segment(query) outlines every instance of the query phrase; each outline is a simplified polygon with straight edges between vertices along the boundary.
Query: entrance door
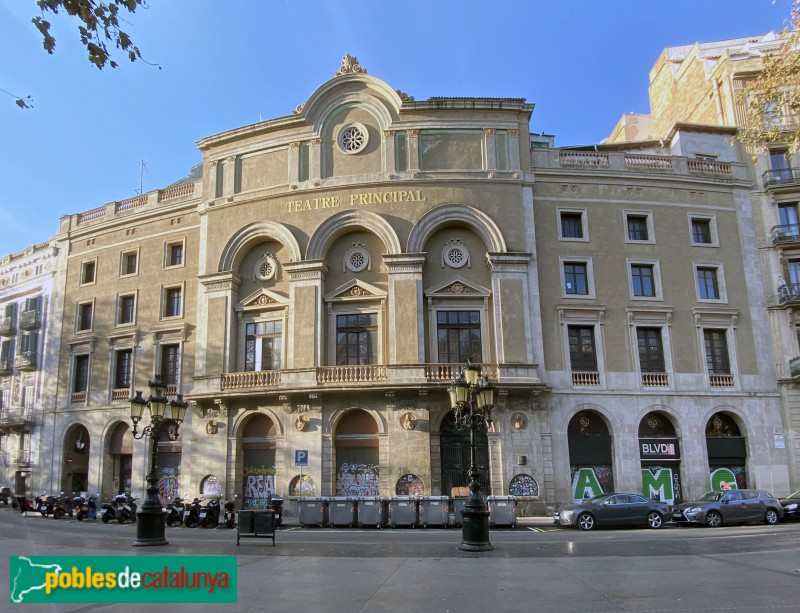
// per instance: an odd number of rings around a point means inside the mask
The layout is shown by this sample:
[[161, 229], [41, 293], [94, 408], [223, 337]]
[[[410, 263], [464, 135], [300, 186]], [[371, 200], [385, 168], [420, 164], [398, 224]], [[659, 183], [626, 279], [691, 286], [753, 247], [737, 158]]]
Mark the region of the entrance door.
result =
[[[441, 440], [440, 445], [442, 469], [441, 477], [442, 481], [442, 495], [450, 495], [453, 487], [467, 487], [470, 481], [468, 473], [471, 461], [470, 454], [470, 431], [460, 431], [456, 429], [454, 415], [451, 411], [444, 419], [441, 426]], [[478, 480], [481, 494], [485, 496], [489, 494], [489, 474], [490, 470], [487, 433], [478, 430], [475, 434], [476, 452], [476, 463], [481, 471]]]

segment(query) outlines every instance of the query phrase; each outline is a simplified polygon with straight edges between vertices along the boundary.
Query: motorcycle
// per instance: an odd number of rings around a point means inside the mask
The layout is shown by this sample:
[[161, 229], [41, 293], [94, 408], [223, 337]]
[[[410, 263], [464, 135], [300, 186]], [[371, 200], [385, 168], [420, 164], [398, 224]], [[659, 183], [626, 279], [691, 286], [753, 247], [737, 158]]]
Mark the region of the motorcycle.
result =
[[36, 512], [37, 508], [34, 502], [26, 497], [19, 494], [16, 499], [21, 514], [26, 515], [28, 511], [32, 512]]
[[88, 500], [87, 500], [80, 496], [73, 498], [73, 505], [76, 517], [78, 521], [82, 521], [84, 519], [91, 519], [96, 520], [97, 516], [97, 506], [95, 496], [90, 496]]
[[105, 502], [107, 503], [102, 503], [101, 507], [103, 511], [101, 517], [102, 523], [107, 523], [115, 519], [116, 513], [116, 508], [114, 502]]
[[199, 515], [200, 525], [205, 528], [212, 527], [217, 528], [219, 523], [220, 506], [219, 499], [212, 499], [205, 505], [201, 506]]
[[115, 517], [120, 524], [124, 523], [127, 521], [136, 522], [136, 514], [137, 506], [134, 501], [137, 499], [127, 494], [120, 494], [115, 497]]
[[64, 495], [62, 491], [60, 496], [54, 499], [53, 510], [53, 519], [60, 519], [66, 515], [73, 516], [73, 499]]
[[56, 502], [56, 498], [43, 492], [41, 496], [37, 496], [35, 500], [36, 505], [36, 509], [43, 517], [47, 517], [49, 515], [53, 515]]
[[231, 529], [235, 527], [236, 523], [236, 513], [235, 506], [238, 495], [236, 495], [231, 499], [226, 500], [224, 507], [224, 523], [227, 528]]
[[10, 502], [13, 504], [13, 497], [10, 488], [5, 487], [0, 490], [0, 502], [6, 506], [8, 506]]
[[200, 499], [196, 498], [190, 503], [185, 506], [183, 514], [183, 522], [184, 526], [189, 528], [196, 527], [200, 522], [199, 516], [200, 512], [201, 503]]
[[181, 497], [175, 497], [167, 504], [166, 517], [166, 525], [171, 527], [174, 525], [180, 525], [183, 523], [184, 511], [186, 505]]

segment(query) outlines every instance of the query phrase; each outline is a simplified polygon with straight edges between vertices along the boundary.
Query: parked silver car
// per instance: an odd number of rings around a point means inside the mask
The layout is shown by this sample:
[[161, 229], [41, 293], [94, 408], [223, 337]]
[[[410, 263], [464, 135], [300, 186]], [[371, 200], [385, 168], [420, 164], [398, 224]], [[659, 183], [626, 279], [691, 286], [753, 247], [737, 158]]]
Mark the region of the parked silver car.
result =
[[710, 491], [694, 501], [682, 503], [674, 507], [673, 520], [678, 524], [696, 524], [717, 527], [725, 523], [737, 523], [762, 521], [768, 524], [774, 524], [783, 517], [784, 511], [779, 501], [766, 491], [750, 489], [742, 489], [727, 491]]
[[671, 508], [667, 503], [655, 501], [634, 493], [605, 493], [575, 504], [568, 504], [561, 507], [554, 514], [554, 522], [559, 525], [576, 526], [583, 530], [591, 530], [596, 526], [629, 525], [645, 525], [654, 529], [660, 528], [664, 521], [669, 521], [671, 514]]

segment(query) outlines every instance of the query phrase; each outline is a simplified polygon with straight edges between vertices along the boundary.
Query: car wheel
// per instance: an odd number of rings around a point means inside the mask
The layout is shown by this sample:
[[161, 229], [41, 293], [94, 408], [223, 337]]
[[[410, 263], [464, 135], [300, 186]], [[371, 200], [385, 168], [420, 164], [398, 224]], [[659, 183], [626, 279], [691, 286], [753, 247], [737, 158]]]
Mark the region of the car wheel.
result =
[[764, 518], [764, 522], [767, 524], [772, 525], [776, 524], [778, 521], [778, 514], [775, 509], [770, 508], [766, 510]]
[[647, 514], [647, 523], [650, 528], [654, 529], [658, 529], [662, 527], [663, 523], [663, 519], [661, 514], [654, 511]]
[[710, 511], [706, 516], [706, 525], [713, 528], [718, 527], [722, 524], [722, 516], [718, 512], [714, 511]]
[[577, 520], [577, 524], [580, 529], [587, 531], [592, 530], [595, 526], [595, 520], [593, 516], [589, 513], [583, 513], [578, 516]]

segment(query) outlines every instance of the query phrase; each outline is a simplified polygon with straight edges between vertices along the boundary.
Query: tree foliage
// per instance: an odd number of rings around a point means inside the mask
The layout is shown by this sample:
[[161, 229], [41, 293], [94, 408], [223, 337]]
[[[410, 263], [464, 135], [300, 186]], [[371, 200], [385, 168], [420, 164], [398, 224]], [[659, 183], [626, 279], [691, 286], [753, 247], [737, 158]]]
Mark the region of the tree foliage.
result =
[[44, 49], [52, 55], [56, 45], [56, 41], [50, 30], [51, 25], [47, 18], [49, 13], [56, 14], [62, 11], [79, 20], [78, 28], [81, 41], [87, 49], [89, 61], [100, 70], [107, 65], [114, 69], [119, 65], [111, 57], [111, 53], [115, 47], [123, 52], [131, 62], [142, 59], [141, 52], [121, 26], [126, 13], [133, 14], [138, 7], [147, 8], [147, 0], [36, 0], [42, 15], [31, 20], [42, 35]]
[[800, 134], [800, 0], [793, 0], [791, 10], [791, 29], [786, 29], [780, 34], [784, 42], [777, 51], [764, 57], [763, 68], [756, 77], [747, 83], [742, 94], [746, 112], [746, 126], [741, 127], [739, 139], [758, 150], [771, 143], [781, 142], [789, 145], [792, 150], [797, 150]]

